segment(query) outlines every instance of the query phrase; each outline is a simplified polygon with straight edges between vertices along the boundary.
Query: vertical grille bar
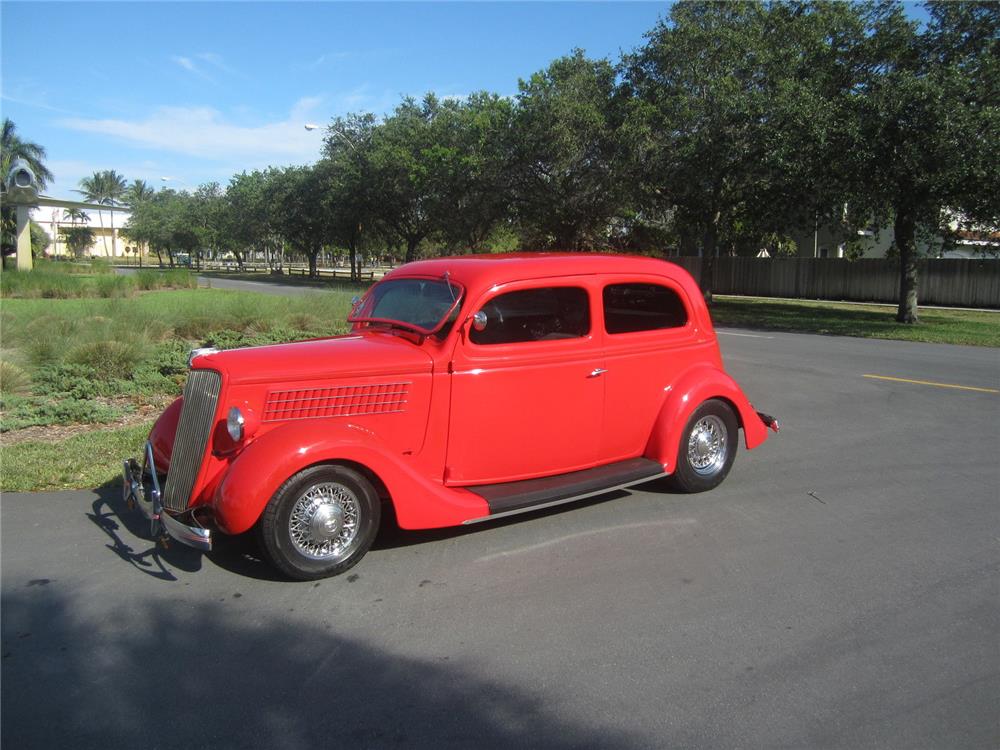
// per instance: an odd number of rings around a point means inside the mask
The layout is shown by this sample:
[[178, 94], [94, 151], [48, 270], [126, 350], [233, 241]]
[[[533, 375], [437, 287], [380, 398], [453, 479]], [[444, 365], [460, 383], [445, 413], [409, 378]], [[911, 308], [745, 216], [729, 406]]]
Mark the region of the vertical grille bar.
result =
[[185, 387], [183, 405], [177, 430], [164, 493], [164, 505], [167, 509], [181, 511], [187, 508], [195, 481], [201, 465], [214, 420], [221, 384], [221, 376], [217, 372], [209, 370], [191, 370]]

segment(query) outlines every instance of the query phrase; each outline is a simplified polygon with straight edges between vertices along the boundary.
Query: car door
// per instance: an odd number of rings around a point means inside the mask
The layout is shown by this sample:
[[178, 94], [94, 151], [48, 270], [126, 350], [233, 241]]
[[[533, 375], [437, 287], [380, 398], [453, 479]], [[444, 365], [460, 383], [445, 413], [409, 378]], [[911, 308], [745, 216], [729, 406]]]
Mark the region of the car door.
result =
[[488, 484], [518, 480], [588, 468], [599, 462], [600, 437], [604, 408], [603, 362], [594, 332], [595, 304], [591, 291], [580, 281], [508, 284], [483, 296], [457, 348], [452, 365], [452, 398], [445, 482], [450, 485]]
[[607, 372], [605, 378], [605, 415], [601, 451], [609, 460], [620, 460], [641, 455], [649, 439], [651, 429], [669, 388], [679, 374], [704, 357], [706, 344], [699, 332], [691, 312], [691, 305], [682, 289], [663, 277], [623, 276], [606, 278], [597, 294], [601, 301], [601, 323]]

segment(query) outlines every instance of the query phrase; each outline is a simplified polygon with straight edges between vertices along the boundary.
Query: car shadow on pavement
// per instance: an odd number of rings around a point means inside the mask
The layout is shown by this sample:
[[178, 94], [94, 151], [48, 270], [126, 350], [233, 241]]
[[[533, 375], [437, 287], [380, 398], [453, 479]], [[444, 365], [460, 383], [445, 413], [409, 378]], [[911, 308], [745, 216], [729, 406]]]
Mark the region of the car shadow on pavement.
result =
[[[457, 538], [491, 529], [496, 529], [569, 513], [586, 508], [615, 502], [631, 496], [631, 491], [626, 490], [613, 490], [596, 496], [536, 510], [528, 510], [523, 513], [468, 525], [425, 530], [406, 530], [399, 527], [388, 505], [383, 505], [383, 518], [381, 527], [372, 548], [373, 550], [402, 548], [425, 543]], [[682, 494], [672, 488], [665, 477], [634, 486], [634, 489], [660, 494]]]
[[592, 712], [581, 716], [542, 701], [537, 688], [483, 672], [479, 656], [456, 643], [428, 653], [402, 645], [388, 646], [373, 638], [339, 632], [336, 623], [256, 609], [244, 599], [190, 603], [141, 594], [110, 612], [86, 605], [76, 591], [51, 585], [3, 590], [2, 649], [3, 653], [2, 746], [30, 750], [69, 746], [77, 750], [93, 749], [222, 747], [306, 749], [319, 748], [498, 748], [543, 747], [558, 750], [586, 747], [638, 748], [645, 743], [629, 729], [609, 726]]
[[115, 480], [95, 489], [97, 496], [86, 516], [107, 536], [106, 547], [126, 563], [154, 578], [165, 581], [178, 581], [172, 569], [188, 572], [196, 572], [202, 568], [205, 556], [217, 566], [235, 574], [260, 580], [279, 581], [284, 579], [260, 557], [255, 540], [251, 533], [235, 536], [213, 534], [213, 551], [206, 553], [172, 540], [165, 545], [150, 536], [149, 523], [140, 511], [128, 508], [123, 497], [120, 482]]
[[[172, 582], [180, 580], [172, 571], [195, 572], [201, 570], [205, 556], [218, 567], [240, 576], [265, 581], [283, 581], [287, 580], [262, 558], [256, 538], [252, 532], [234, 536], [213, 534], [213, 551], [206, 553], [171, 540], [164, 544], [150, 537], [149, 523], [139, 511], [128, 508], [122, 495], [120, 481], [112, 481], [96, 489], [97, 496], [86, 516], [106, 537], [106, 547], [124, 562], [155, 579]], [[389, 504], [384, 504], [381, 524], [371, 551], [397, 549], [458, 538], [492, 529], [502, 528], [618, 501], [631, 496], [629, 490], [617, 490], [581, 500], [475, 524], [426, 530], [407, 530], [400, 528]], [[635, 486], [646, 492], [677, 494], [663, 478]]]

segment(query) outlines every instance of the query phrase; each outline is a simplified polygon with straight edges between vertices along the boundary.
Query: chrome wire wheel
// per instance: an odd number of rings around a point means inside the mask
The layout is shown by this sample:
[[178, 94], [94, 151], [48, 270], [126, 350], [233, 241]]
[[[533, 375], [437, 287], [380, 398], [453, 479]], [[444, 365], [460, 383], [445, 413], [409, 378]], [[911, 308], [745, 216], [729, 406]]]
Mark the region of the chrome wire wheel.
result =
[[728, 433], [725, 423], [717, 415], [709, 414], [702, 417], [694, 426], [689, 436], [687, 448], [687, 457], [691, 467], [696, 474], [703, 476], [708, 476], [716, 473], [726, 464], [727, 452]]
[[360, 505], [357, 495], [343, 484], [328, 482], [310, 486], [295, 502], [288, 519], [288, 535], [295, 549], [305, 557], [315, 560], [327, 561], [343, 557], [349, 552], [358, 535], [360, 524]]

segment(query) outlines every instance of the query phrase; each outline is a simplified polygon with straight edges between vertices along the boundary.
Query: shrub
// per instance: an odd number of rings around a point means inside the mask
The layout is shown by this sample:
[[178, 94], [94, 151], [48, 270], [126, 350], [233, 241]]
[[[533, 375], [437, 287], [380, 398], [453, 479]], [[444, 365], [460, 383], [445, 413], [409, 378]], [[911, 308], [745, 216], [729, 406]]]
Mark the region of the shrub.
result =
[[159, 288], [161, 273], [157, 271], [148, 269], [138, 270], [134, 277], [139, 290], [147, 291]]
[[102, 275], [94, 279], [97, 296], [102, 298], [121, 297], [129, 296], [134, 286], [134, 282], [127, 277], [115, 275]]
[[112, 422], [125, 414], [125, 410], [97, 402], [65, 399], [11, 396], [3, 395], [0, 399], [0, 409], [3, 413], [3, 420], [0, 424], [0, 432], [35, 426], [43, 426], [57, 424], [102, 423]]
[[196, 289], [198, 286], [198, 280], [196, 275], [189, 270], [185, 269], [171, 269], [163, 272], [164, 287], [174, 289]]
[[67, 353], [66, 359], [68, 363], [88, 366], [93, 369], [96, 377], [103, 380], [122, 379], [129, 379], [144, 355], [144, 347], [141, 341], [100, 340], [78, 345]]
[[225, 350], [237, 348], [264, 345], [294, 341], [303, 338], [300, 333], [284, 328], [273, 328], [265, 332], [249, 332], [242, 330], [216, 330], [207, 335], [203, 341], [202, 346], [210, 346]]
[[90, 399], [105, 393], [97, 374], [91, 366], [79, 364], [58, 364], [40, 367], [36, 370], [34, 391], [37, 396], [57, 396], [61, 398], [84, 399]]
[[186, 269], [172, 269], [166, 270], [144, 269], [137, 272], [134, 278], [139, 289], [146, 291], [169, 288], [174, 289], [194, 289], [198, 286], [197, 276]]
[[218, 318], [201, 315], [194, 315], [182, 320], [175, 324], [174, 329], [176, 335], [182, 338], [192, 340], [199, 340], [220, 325]]
[[305, 332], [319, 331], [323, 329], [323, 322], [316, 316], [309, 313], [293, 313], [288, 317], [289, 325], [294, 329]]
[[30, 376], [17, 366], [7, 361], [0, 361], [0, 394], [7, 395], [23, 395], [30, 392], [31, 380]]

